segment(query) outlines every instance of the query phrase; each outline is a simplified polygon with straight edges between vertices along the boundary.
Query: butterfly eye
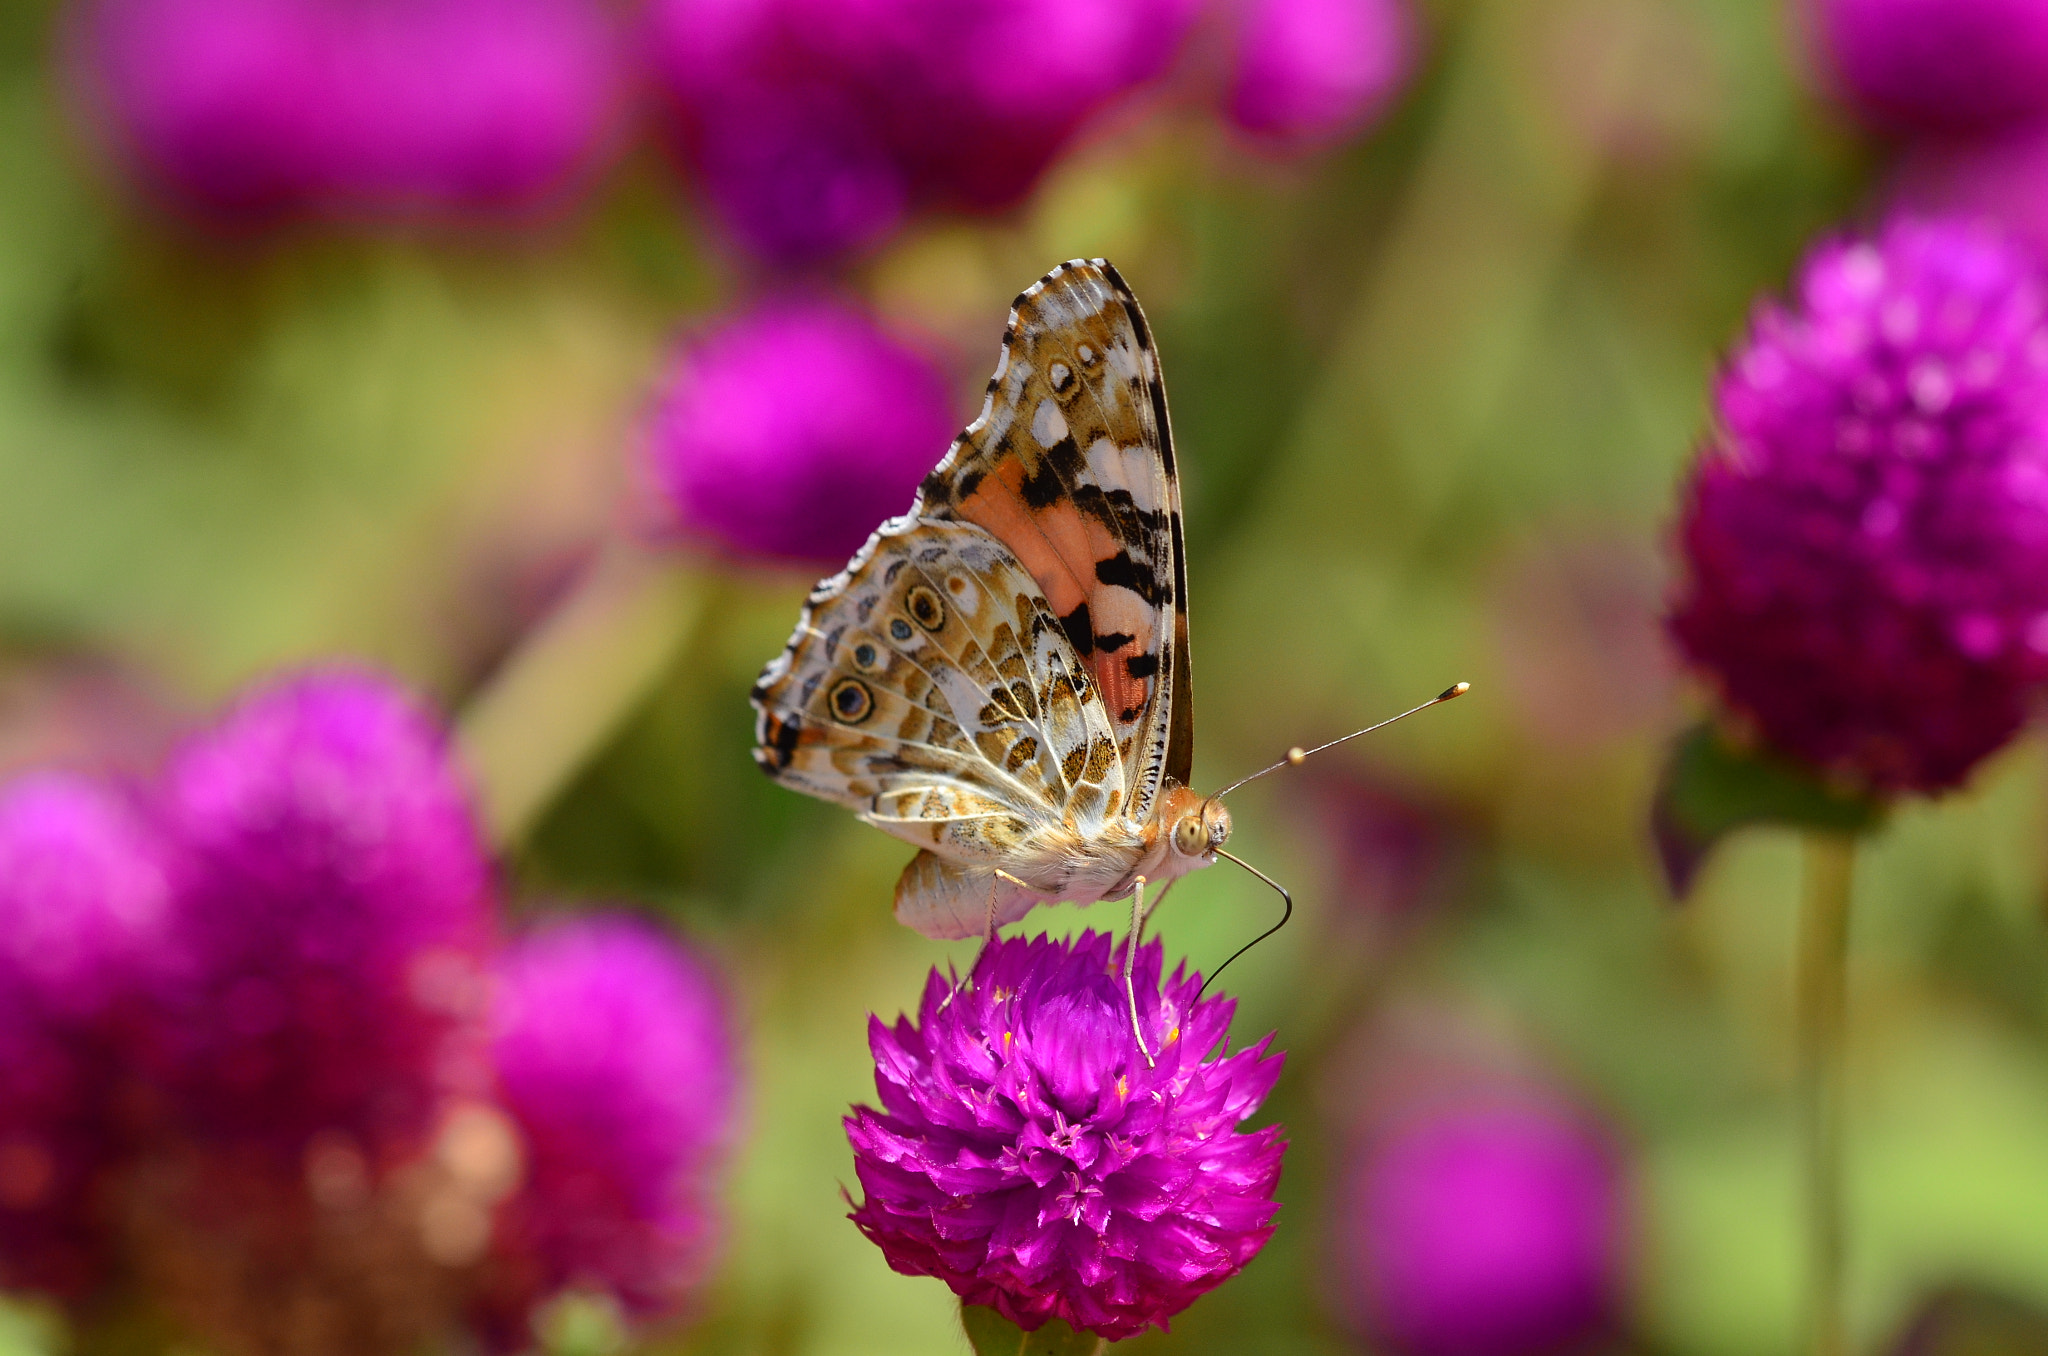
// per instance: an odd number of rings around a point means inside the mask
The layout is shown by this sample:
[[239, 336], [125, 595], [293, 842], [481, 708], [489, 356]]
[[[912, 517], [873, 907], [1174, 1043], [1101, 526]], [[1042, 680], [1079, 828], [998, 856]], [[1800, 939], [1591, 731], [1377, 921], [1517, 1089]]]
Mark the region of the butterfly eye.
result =
[[1183, 855], [1194, 855], [1206, 845], [1206, 834], [1198, 817], [1193, 815], [1183, 817], [1177, 824], [1174, 831], [1175, 846]]

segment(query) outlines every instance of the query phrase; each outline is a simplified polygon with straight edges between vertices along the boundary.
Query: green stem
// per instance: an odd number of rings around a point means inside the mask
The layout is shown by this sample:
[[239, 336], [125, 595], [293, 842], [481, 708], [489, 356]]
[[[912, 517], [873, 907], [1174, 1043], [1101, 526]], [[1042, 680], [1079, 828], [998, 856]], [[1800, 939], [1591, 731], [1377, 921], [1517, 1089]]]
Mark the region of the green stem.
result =
[[1031, 1333], [1025, 1333], [991, 1309], [979, 1306], [961, 1305], [962, 1327], [976, 1356], [1104, 1356], [1110, 1345], [1108, 1339], [1077, 1331], [1056, 1318]]
[[1846, 1025], [1846, 967], [1855, 839], [1848, 835], [1812, 830], [1806, 840], [1805, 885], [1798, 958], [1798, 994], [1802, 1125], [1804, 1141], [1809, 1277], [1809, 1349], [1813, 1356], [1846, 1356], [1843, 1289], [1845, 1243], [1842, 1145], [1844, 1052]]
[[670, 665], [703, 608], [706, 589], [678, 557], [623, 538], [607, 546], [569, 597], [532, 630], [463, 712], [457, 727], [457, 745], [475, 782], [485, 829], [499, 847], [515, 844], [532, 828], [555, 797], [593, 757]]

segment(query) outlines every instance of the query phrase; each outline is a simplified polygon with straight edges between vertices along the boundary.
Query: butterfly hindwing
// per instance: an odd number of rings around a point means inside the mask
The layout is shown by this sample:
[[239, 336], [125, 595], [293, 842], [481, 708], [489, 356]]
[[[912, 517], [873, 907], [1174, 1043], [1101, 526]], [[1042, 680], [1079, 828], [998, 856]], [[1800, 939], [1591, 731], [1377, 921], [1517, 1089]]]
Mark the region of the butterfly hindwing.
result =
[[1021, 918], [1042, 899], [985, 865], [965, 865], [947, 860], [930, 851], [920, 851], [901, 875], [895, 892], [895, 915], [900, 922], [931, 938], [954, 939], [981, 935], [992, 923], [997, 928]]
[[905, 518], [885, 524], [842, 573], [815, 589], [786, 651], [765, 670], [753, 694], [759, 713], [757, 759], [770, 774], [802, 791], [847, 805], [870, 822], [953, 863], [992, 865], [1011, 859], [1026, 840], [1062, 825], [1087, 834], [1120, 812], [1128, 792], [1096, 685], [1025, 569], [1003, 545], [974, 525]]
[[1192, 737], [1181, 511], [1163, 383], [1148, 327], [1137, 302], [1113, 267], [1101, 260], [1074, 261], [1055, 269], [1016, 300], [983, 409], [924, 483], [912, 515], [974, 523], [1002, 541], [1028, 571], [1099, 690], [1129, 789], [1128, 816], [1141, 821], [1166, 777], [1185, 784], [1191, 771]]

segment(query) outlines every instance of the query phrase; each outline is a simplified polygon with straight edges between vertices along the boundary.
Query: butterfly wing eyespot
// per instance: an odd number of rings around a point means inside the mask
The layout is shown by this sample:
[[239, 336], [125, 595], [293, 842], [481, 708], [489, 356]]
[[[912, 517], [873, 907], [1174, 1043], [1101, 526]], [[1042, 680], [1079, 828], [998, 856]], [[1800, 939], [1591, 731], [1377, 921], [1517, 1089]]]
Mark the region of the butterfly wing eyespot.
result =
[[943, 629], [945, 622], [945, 608], [936, 592], [924, 585], [916, 585], [909, 589], [906, 595], [906, 605], [912, 619], [927, 632], [935, 633]]
[[834, 717], [846, 725], [861, 725], [874, 713], [875, 705], [873, 693], [858, 679], [846, 677], [834, 684], [828, 697], [828, 703]]

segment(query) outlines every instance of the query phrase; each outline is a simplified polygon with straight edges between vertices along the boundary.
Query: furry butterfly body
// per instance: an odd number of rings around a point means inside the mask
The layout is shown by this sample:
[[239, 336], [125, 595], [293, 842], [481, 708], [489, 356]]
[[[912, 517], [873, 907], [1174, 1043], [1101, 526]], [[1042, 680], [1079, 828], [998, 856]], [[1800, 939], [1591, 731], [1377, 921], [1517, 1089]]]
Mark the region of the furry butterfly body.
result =
[[1020, 917], [1038, 902], [1117, 899], [1213, 862], [1230, 829], [1224, 807], [1191, 792], [1192, 719], [1181, 511], [1165, 392], [1149, 328], [1134, 296], [1106, 260], [1075, 260], [1057, 267], [1016, 299], [983, 407], [924, 482], [908, 513], [884, 522], [844, 569], [812, 590], [794, 634], [754, 687], [759, 765], [792, 788], [838, 803], [920, 848], [896, 888], [897, 917], [930, 937], [966, 937]]

